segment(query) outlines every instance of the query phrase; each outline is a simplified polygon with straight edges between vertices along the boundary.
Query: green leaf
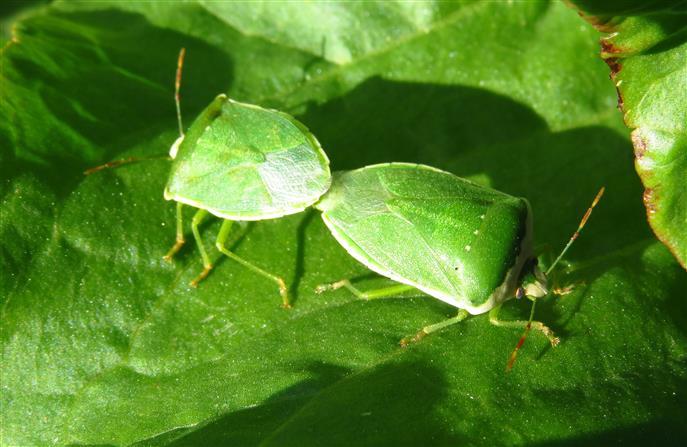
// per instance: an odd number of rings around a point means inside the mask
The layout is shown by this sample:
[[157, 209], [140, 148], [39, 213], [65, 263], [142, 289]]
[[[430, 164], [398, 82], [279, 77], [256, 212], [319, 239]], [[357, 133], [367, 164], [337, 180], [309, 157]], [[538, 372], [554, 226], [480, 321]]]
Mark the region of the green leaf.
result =
[[12, 25], [20, 18], [28, 14], [34, 9], [35, 9], [48, 2], [45, 0], [5, 0], [0, 6], [0, 47], [5, 45], [12, 39]]
[[601, 6], [582, 0], [575, 0], [581, 10], [588, 14], [586, 18], [604, 33], [601, 43], [603, 58], [611, 68], [611, 78], [617, 87], [620, 107], [623, 111], [625, 123], [632, 131], [636, 167], [645, 188], [643, 198], [649, 222], [656, 235], [673, 253], [683, 267], [687, 269], [687, 196], [685, 187], [687, 176], [687, 62], [687, 6], [686, 2], [663, 1], [612, 4]]
[[[114, 2], [59, 2], [18, 23], [15, 40], [0, 52], [0, 237], [2, 321], [1, 443], [9, 445], [377, 445], [534, 444], [679, 443], [685, 439], [687, 380], [687, 274], [645, 225], [626, 134], [603, 63], [597, 58], [596, 32], [562, 4], [541, 2], [283, 3]], [[113, 159], [164, 155], [176, 137], [173, 90], [176, 55], [183, 45], [187, 50], [181, 103], [186, 124], [217, 94], [292, 112], [318, 137], [336, 169], [350, 169], [381, 161], [424, 162], [531, 201], [536, 241], [559, 249], [567, 240], [597, 189], [604, 184], [608, 192], [567, 257], [570, 264], [558, 280], [578, 284], [571, 295], [543, 300], [536, 315], [563, 338], [556, 350], [540, 335], [531, 333], [510, 375], [503, 371], [520, 332], [491, 326], [486, 315], [471, 318], [402, 350], [399, 339], [454, 314], [455, 310], [424, 295], [363, 302], [343, 290], [316, 296], [315, 285], [368, 273], [336, 243], [315, 211], [241, 226], [230, 243], [237, 254], [286, 279], [296, 299], [294, 310], [283, 310], [276, 286], [212, 250], [216, 268], [196, 290], [187, 284], [203, 268], [191, 240], [171, 265], [161, 259], [174, 240], [174, 205], [161, 199], [169, 165], [165, 160], [144, 161], [83, 177], [82, 170]], [[529, 312], [527, 303], [511, 301], [502, 312], [504, 318], [521, 318]], [[209, 248], [220, 226], [214, 220], [201, 229]], [[390, 282], [364, 277], [361, 289]]]

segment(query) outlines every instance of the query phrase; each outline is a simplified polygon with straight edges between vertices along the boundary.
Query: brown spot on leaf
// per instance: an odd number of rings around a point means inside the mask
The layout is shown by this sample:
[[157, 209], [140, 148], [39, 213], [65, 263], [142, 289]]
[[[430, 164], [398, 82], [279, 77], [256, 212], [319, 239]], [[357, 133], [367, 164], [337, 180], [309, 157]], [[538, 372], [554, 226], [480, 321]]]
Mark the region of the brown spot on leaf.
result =
[[611, 54], [615, 54], [620, 53], [623, 51], [621, 49], [617, 47], [611, 42], [610, 42], [608, 38], [603, 38], [599, 40], [601, 45], [602, 51], [604, 53]]
[[610, 58], [606, 58], [605, 61], [607, 65], [608, 65], [611, 71], [609, 77], [613, 80], [617, 74], [622, 68], [622, 64], [620, 63], [618, 58], [612, 57]]
[[[640, 133], [636, 131], [631, 133], [631, 138], [634, 148], [634, 152], [635, 156], [638, 160], [642, 158], [645, 154], [647, 149], [647, 143], [645, 139], [639, 134]], [[651, 191], [648, 188], [647, 191]], [[647, 193], [645, 192], [645, 198]]]
[[567, 5], [577, 10], [578, 15], [598, 30], [602, 32], [606, 32], [609, 33], [614, 31], [615, 26], [612, 22], [611, 18], [603, 16], [597, 16], [588, 14], [577, 8], [577, 6], [572, 2], [568, 0], [564, 0]]
[[646, 188], [643, 194], [643, 201], [649, 217], [653, 216], [657, 211], [656, 197], [654, 189], [650, 188]]

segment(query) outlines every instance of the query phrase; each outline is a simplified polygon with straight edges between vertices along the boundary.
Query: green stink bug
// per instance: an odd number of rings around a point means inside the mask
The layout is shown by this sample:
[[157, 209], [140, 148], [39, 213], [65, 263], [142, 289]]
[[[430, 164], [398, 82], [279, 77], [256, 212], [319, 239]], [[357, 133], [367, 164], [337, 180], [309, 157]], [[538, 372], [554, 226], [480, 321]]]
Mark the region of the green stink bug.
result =
[[317, 201], [329, 188], [331, 180], [328, 158], [316, 139], [305, 126], [286, 113], [234, 101], [222, 93], [203, 111], [184, 135], [181, 121], [179, 92], [183, 62], [185, 52], [182, 48], [179, 57], [175, 87], [175, 97], [180, 135], [171, 148], [172, 166], [164, 194], [165, 199], [177, 201], [177, 241], [164, 258], [170, 260], [185, 242], [182, 221], [182, 205], [188, 205], [198, 209], [192, 220], [192, 231], [202, 258], [204, 269], [191, 283], [194, 287], [208, 275], [213, 266], [206, 252], [198, 227], [208, 214], [223, 218], [223, 222], [216, 240], [216, 246], [219, 251], [259, 274], [277, 283], [285, 307], [290, 307], [287, 287], [282, 279], [237, 256], [226, 248], [225, 243], [234, 221], [252, 221], [276, 218], [300, 212]]
[[[169, 154], [172, 160], [171, 170], [164, 192], [165, 199], [177, 201], [176, 242], [163, 258], [169, 262], [185, 243], [182, 215], [184, 204], [198, 209], [193, 218], [191, 226], [203, 263], [203, 271], [190, 283], [194, 287], [209, 274], [213, 266], [207, 253], [198, 227], [210, 213], [224, 220], [214, 244], [219, 251], [255, 272], [275, 282], [278, 286], [284, 307], [290, 307], [288, 291], [283, 279], [258, 267], [227, 249], [225, 244], [234, 221], [251, 221], [271, 219], [297, 213], [314, 204], [329, 188], [331, 180], [328, 158], [315, 137], [304, 125], [286, 113], [232, 100], [223, 94], [218, 95], [200, 114], [184, 134], [181, 116], [179, 91], [185, 51], [183, 47], [179, 53], [175, 83], [175, 102], [180, 135], [170, 148]], [[141, 160], [132, 157], [110, 162], [84, 171], [86, 175], [102, 170]]]
[[[489, 311], [492, 323], [502, 326], [536, 328], [545, 334], [554, 346], [559, 342], [549, 328], [539, 322], [512, 321], [506, 322], [498, 319], [498, 312], [503, 302], [511, 298], [527, 296], [533, 301], [550, 293], [546, 274], [538, 269], [532, 247], [532, 219], [530, 206], [526, 200], [478, 185], [449, 173], [428, 166], [404, 163], [388, 163], [369, 166], [357, 170], [336, 174], [331, 188], [314, 207], [322, 211], [322, 218], [333, 235], [346, 251], [371, 270], [401, 284], [363, 293], [346, 280], [318, 287], [317, 292], [345, 287], [359, 297], [371, 299], [391, 295], [414, 288], [460, 309], [455, 318], [423, 328], [414, 338], [402, 340], [402, 344], [418, 339], [434, 331], [462, 320], [469, 314], [480, 314]], [[591, 207], [575, 235], [555, 262], [559, 260], [575, 238], [591, 211]], [[592, 208], [603, 193], [603, 188], [593, 203]]]

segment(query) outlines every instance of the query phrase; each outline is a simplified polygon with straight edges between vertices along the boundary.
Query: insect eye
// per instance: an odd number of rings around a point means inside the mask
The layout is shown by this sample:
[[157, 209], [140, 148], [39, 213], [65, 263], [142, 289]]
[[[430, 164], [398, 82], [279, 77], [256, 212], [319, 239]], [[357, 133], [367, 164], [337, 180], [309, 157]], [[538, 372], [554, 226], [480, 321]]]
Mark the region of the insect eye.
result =
[[516, 293], [515, 295], [516, 299], [521, 299], [525, 294], [524, 288], [523, 287], [519, 287], [516, 289]]

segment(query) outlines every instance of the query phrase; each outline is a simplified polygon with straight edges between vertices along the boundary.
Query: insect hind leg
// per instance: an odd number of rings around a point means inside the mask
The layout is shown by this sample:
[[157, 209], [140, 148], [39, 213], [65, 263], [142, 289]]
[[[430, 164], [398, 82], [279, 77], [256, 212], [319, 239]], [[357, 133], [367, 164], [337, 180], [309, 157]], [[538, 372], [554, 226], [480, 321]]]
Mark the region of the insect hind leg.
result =
[[351, 281], [348, 279], [343, 279], [333, 283], [316, 286], [315, 293], [320, 294], [329, 291], [345, 288], [355, 295], [358, 298], [368, 300], [393, 296], [406, 291], [414, 289], [414, 287], [404, 284], [396, 284], [391, 286], [373, 289], [364, 292], [352, 285]]
[[403, 338], [399, 343], [401, 347], [407, 347], [410, 343], [415, 343], [432, 333], [462, 321], [470, 315], [465, 309], [460, 309], [456, 316], [434, 324], [426, 326], [416, 333], [415, 335]]
[[226, 248], [225, 244], [231, 229], [233, 221], [229, 220], [224, 220], [220, 229], [220, 231], [216, 240], [216, 248], [225, 255], [256, 273], [274, 282], [278, 285], [280, 294], [282, 298], [282, 304], [284, 308], [290, 308], [291, 306], [290, 299], [288, 293], [288, 289], [283, 279], [262, 269], [240, 257]]

